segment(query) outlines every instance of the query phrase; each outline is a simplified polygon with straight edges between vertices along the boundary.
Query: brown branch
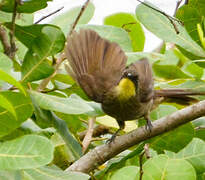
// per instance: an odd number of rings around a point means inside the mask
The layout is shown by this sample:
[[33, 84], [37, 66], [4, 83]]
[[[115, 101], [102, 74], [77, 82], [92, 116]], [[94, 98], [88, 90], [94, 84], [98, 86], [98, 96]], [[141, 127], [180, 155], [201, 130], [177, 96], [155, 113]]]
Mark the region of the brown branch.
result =
[[83, 5], [75, 21], [74, 22], [68, 35], [68, 37], [71, 35], [75, 28], [80, 18], [87, 7], [90, 1], [91, 0], [86, 0], [85, 4]]
[[[93, 131], [93, 137], [98, 137], [105, 134], [110, 133], [109, 128], [108, 126], [100, 125], [99, 125], [95, 127]], [[88, 131], [82, 131], [84, 132], [80, 132], [79, 135], [79, 139], [82, 140], [83, 140], [83, 139], [85, 136], [87, 132]]]
[[174, 17], [176, 17], [176, 14], [179, 7], [182, 1], [183, 0], [178, 0], [176, 5], [174, 13]]
[[2, 43], [4, 49], [4, 53], [8, 56], [10, 55], [10, 45], [6, 30], [4, 28], [1, 24], [0, 27], [0, 39]]
[[55, 14], [63, 9], [65, 7], [62, 7], [56, 10], [57, 11], [52, 12], [49, 14], [40, 18], [39, 20], [34, 23], [34, 24], [38, 24], [39, 23], [43, 20]]
[[15, 23], [17, 12], [17, 8], [18, 4], [17, 0], [15, 0], [14, 3], [13, 15], [12, 16], [11, 29], [9, 34], [10, 38], [10, 54], [9, 56], [12, 60], [15, 56], [15, 52], [17, 51], [17, 48], [15, 42]]
[[172, 130], [178, 127], [195, 119], [205, 115], [205, 100], [200, 102], [180, 110], [173, 113], [167, 116], [153, 122], [153, 127], [151, 133], [145, 130], [145, 127], [141, 127], [127, 134], [117, 137], [116, 137], [115, 141], [109, 144], [105, 144], [97, 147], [89, 152], [83, 156], [69, 167], [67, 170], [84, 172], [87, 173], [93, 170], [113, 157], [123, 151], [139, 143], [151, 138]]
[[144, 149], [146, 158], [148, 159], [152, 157], [151, 156], [149, 150], [149, 144], [145, 144]]
[[143, 157], [145, 153], [145, 151], [143, 151], [139, 156], [139, 161], [140, 171], [139, 169], [140, 175], [139, 176], [139, 180], [142, 180], [143, 174], [144, 174], [143, 169], [142, 165], [143, 167]]
[[82, 149], [84, 153], [85, 153], [92, 139], [93, 131], [94, 131], [94, 127], [95, 119], [97, 118], [93, 117], [89, 119], [88, 125], [88, 129], [84, 138], [82, 142]]
[[66, 54], [62, 53], [59, 58], [58, 58], [54, 67], [55, 68], [54, 73], [47, 78], [42, 81], [39, 85], [37, 89], [37, 91], [41, 92], [44, 91], [44, 90], [47, 86], [50, 81], [56, 74], [61, 64], [65, 59], [65, 55]]

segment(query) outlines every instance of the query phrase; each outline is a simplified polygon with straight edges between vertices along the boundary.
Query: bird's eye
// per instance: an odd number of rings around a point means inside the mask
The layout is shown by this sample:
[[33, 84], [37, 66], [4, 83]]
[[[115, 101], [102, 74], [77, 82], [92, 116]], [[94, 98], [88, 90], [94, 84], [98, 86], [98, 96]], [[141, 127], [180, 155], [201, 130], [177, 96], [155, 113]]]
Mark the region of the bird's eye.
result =
[[133, 75], [130, 73], [128, 73], [127, 76], [130, 77]]

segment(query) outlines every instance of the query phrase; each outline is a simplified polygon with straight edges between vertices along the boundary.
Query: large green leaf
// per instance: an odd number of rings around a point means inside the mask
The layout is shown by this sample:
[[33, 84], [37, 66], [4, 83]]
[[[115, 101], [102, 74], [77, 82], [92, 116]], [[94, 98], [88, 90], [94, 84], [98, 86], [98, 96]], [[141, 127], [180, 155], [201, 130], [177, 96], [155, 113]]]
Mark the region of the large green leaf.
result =
[[[54, 18], [50, 23], [59, 26], [61, 28], [65, 35], [67, 35], [70, 30], [71, 25], [73, 24], [77, 17], [82, 7], [83, 6], [79, 6], [72, 9], [70, 9], [66, 12]], [[93, 16], [94, 14], [95, 8], [93, 4], [91, 3], [90, 2], [81, 16], [78, 22], [78, 24], [87, 24]]]
[[32, 135], [27, 135], [16, 139], [9, 141], [4, 142], [0, 144], [0, 169], [27, 169], [39, 167], [48, 164], [53, 158], [53, 154], [54, 148], [51, 142], [46, 138], [42, 136]]
[[5, 98], [1, 93], [0, 95], [0, 106], [5, 109], [9, 111], [7, 112], [10, 112], [15, 118], [16, 120], [17, 118], [17, 117], [15, 109], [11, 103], [6, 99], [8, 98]]
[[[181, 126], [169, 132], [165, 133], [162, 135], [155, 137], [150, 140], [149, 141], [152, 148], [159, 152], [163, 152], [165, 149], [171, 151], [177, 152], [187, 145], [192, 139], [194, 136], [194, 129], [191, 123], [188, 123], [188, 124]], [[174, 112], [177, 110], [174, 106], [164, 105], [160, 105], [158, 108], [151, 113], [151, 119], [153, 119], [155, 120], [165, 116]]]
[[199, 174], [205, 172], [205, 142], [197, 138], [194, 138], [186, 147], [176, 154], [174, 153], [172, 153], [170, 157], [179, 159], [178, 158], [186, 160], [190, 162]]
[[144, 47], [145, 39], [144, 32], [140, 24], [136, 18], [135, 18], [133, 14], [125, 13], [117, 13], [106, 17], [104, 20], [104, 24], [106, 25], [110, 25], [118, 27], [125, 29], [128, 33], [132, 42], [133, 51], [143, 51]]
[[19, 88], [19, 90], [23, 93], [24, 93], [25, 96], [26, 94], [26, 93], [22, 85], [17, 81], [10, 75], [5, 72], [4, 71], [0, 69], [0, 80], [6, 81], [6, 82], [15, 86], [18, 88]]
[[195, 128], [195, 137], [199, 138], [205, 141], [205, 127], [204, 129], [205, 125], [205, 118], [203, 117], [201, 117], [193, 121], [192, 122], [192, 123]]
[[126, 166], [118, 170], [111, 176], [110, 180], [129, 180], [127, 179], [132, 180], [136, 180], [137, 172], [139, 171], [139, 167], [135, 166]]
[[189, 35], [183, 26], [176, 22], [175, 23], [179, 31], [179, 34], [177, 34], [175, 29], [168, 18], [160, 13], [152, 9], [141, 4], [136, 8], [136, 15], [140, 22], [150, 31], [160, 38], [167, 42], [171, 42], [176, 44], [178, 45], [187, 51], [197, 56], [205, 57], [205, 52]]
[[93, 108], [86, 103], [85, 102], [84, 100], [80, 99], [73, 98], [71, 97], [67, 98], [63, 98], [55, 96], [45, 94], [36, 92], [34, 91], [29, 91], [30, 94], [35, 101], [41, 108], [49, 110], [54, 111], [60, 112], [68, 114], [80, 114], [87, 113], [94, 110], [93, 109]]
[[192, 77], [190, 76], [186, 73], [181, 70], [178, 66], [174, 65], [161, 65], [159, 61], [153, 64], [153, 69], [156, 76], [161, 77], [167, 79], [189, 79]]
[[68, 128], [67, 129], [67, 125], [66, 122], [59, 118], [53, 113], [52, 112], [53, 118], [53, 124], [55, 128], [56, 128], [58, 132], [61, 136], [65, 142], [67, 146], [71, 152], [75, 159], [79, 159], [82, 155], [82, 150], [81, 146], [77, 141], [71, 134]]
[[95, 30], [98, 34], [104, 38], [105, 38], [111, 41], [111, 42], [115, 42], [118, 43], [125, 52], [132, 52], [132, 45], [131, 41], [129, 37], [129, 35], [126, 31], [121, 28], [116, 27], [112, 26], [104, 25], [105, 26], [95, 25], [79, 25], [78, 28], [89, 29]]
[[25, 82], [37, 80], [48, 77], [48, 76], [52, 74], [54, 70], [53, 67], [50, 66], [46, 60], [46, 57], [54, 55], [62, 50], [64, 46], [65, 38], [63, 34], [59, 28], [52, 26], [44, 26], [41, 31], [42, 33], [38, 36], [32, 41], [32, 48], [28, 50], [27, 54], [25, 56], [22, 66], [22, 81]]
[[8, 58], [9, 57], [4, 54], [5, 53], [0, 52], [0, 60], [1, 58], [0, 65], [0, 69], [8, 73], [9, 73], [12, 67], [12, 61]]
[[[16, 18], [15, 24], [24, 26], [27, 25], [31, 25], [33, 22], [34, 15], [32, 14], [28, 14], [20, 13], [22, 14], [18, 14], [18, 16]], [[8, 13], [6, 12], [0, 11], [0, 22], [3, 23], [7, 22], [11, 22], [12, 18], [12, 13]]]
[[178, 10], [176, 16], [179, 19], [183, 22], [184, 22], [184, 25], [187, 31], [192, 38], [199, 44], [200, 44], [200, 42], [197, 30], [197, 24], [200, 23], [201, 23], [201, 17], [199, 13], [198, 9], [190, 5], [185, 5], [183, 6], [179, 9]]
[[[152, 158], [145, 162], [145, 163], [143, 166], [143, 180], [151, 180], [149, 179], [156, 180], [162, 179], [165, 180], [182, 180], [180, 179], [187, 180], [196, 180], [196, 173], [193, 167], [190, 163], [185, 160], [181, 159], [169, 159], [169, 157], [165, 155], [160, 155], [153, 158]], [[138, 172], [137, 179], [139, 179], [139, 174]]]
[[[23, 5], [18, 5], [17, 8], [17, 12], [22, 13], [32, 13], [41, 9], [45, 8], [47, 5], [47, 1], [52, 1], [50, 0], [24, 0], [22, 4]], [[14, 2], [16, 1], [12, 0], [3, 0], [3, 4], [1, 8], [2, 11], [9, 12], [13, 12], [14, 6]]]
[[15, 92], [7, 91], [3, 91], [5, 92], [1, 92], [1, 96], [2, 95], [11, 103], [15, 110], [16, 111], [17, 119], [7, 110], [3, 108], [0, 107], [0, 137], [1, 137], [9, 133], [17, 128], [32, 115], [33, 110], [30, 98], [28, 96], [24, 96], [23, 94]]
[[188, 6], [189, 5], [195, 7], [197, 9], [201, 16], [205, 16], [205, 4], [204, 0], [189, 0]]
[[41, 168], [28, 169], [23, 171], [24, 175], [26, 178], [26, 180], [88, 180], [89, 178], [90, 177], [86, 174], [78, 172], [71, 172], [69, 171], [65, 172], [59, 169], [50, 167], [39, 167]]

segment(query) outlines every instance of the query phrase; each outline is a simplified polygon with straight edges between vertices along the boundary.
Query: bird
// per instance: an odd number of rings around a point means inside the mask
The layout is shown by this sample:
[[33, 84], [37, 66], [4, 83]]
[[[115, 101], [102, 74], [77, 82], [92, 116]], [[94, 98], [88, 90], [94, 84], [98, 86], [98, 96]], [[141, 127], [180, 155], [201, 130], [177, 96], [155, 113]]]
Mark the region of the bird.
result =
[[67, 70], [69, 74], [79, 85], [90, 99], [96, 102], [101, 103], [102, 109], [106, 114], [116, 119], [119, 126], [119, 129], [114, 133], [109, 142], [113, 142], [116, 136], [125, 126], [125, 121], [138, 119], [143, 117], [146, 121], [145, 129], [151, 132], [152, 128], [152, 124], [149, 115], [155, 104], [157, 98], [171, 97], [180, 98], [182, 95], [184, 99], [189, 95], [201, 94], [199, 93], [181, 89], [154, 90], [154, 80], [151, 66], [147, 58], [143, 58], [127, 66], [126, 67], [127, 57], [121, 47], [116, 43], [103, 38], [96, 32], [90, 29], [80, 29], [79, 32], [74, 31], [71, 36], [67, 37], [67, 42], [65, 50], [66, 57], [69, 63]]

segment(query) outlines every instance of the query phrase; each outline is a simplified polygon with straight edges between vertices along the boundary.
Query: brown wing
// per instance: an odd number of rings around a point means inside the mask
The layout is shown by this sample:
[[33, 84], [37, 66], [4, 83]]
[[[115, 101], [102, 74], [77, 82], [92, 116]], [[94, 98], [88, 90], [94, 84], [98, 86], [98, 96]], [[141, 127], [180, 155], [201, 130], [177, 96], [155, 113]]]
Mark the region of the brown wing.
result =
[[141, 102], [145, 102], [149, 100], [153, 97], [154, 93], [154, 82], [153, 78], [151, 65], [149, 64], [148, 60], [144, 58], [130, 65], [129, 65], [127, 69], [133, 71], [138, 77], [138, 82], [140, 98]]
[[69, 69], [70, 74], [78, 83], [88, 96], [93, 100], [101, 103], [105, 92], [109, 91], [112, 87], [117, 85], [119, 81], [126, 66], [127, 57], [125, 55], [120, 46], [115, 43], [109, 41], [100, 37], [95, 31], [91, 30], [80, 30], [80, 33], [75, 32], [68, 38], [67, 42], [67, 46], [65, 52], [71, 68]]

